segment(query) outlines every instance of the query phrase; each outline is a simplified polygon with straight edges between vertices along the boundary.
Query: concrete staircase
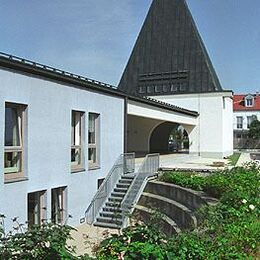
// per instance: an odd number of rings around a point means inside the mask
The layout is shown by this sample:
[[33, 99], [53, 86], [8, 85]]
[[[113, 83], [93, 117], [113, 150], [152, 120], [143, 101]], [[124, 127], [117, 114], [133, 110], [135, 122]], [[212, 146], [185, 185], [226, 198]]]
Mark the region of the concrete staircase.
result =
[[123, 200], [131, 184], [134, 179], [134, 175], [132, 173], [131, 175], [127, 174], [121, 177], [116, 185], [116, 186], [111, 194], [107, 199], [99, 214], [99, 215], [94, 223], [95, 226], [118, 229], [122, 227], [123, 221], [123, 213], [121, 207], [121, 203]]
[[197, 227], [199, 220], [196, 214], [196, 210], [200, 208], [201, 206], [209, 204], [216, 204], [217, 200], [213, 198], [209, 197], [204, 193], [181, 187], [177, 185], [155, 181], [148, 182], [144, 191], [139, 201], [135, 208], [135, 216], [145, 222], [148, 221], [155, 210], [162, 213], [161, 222], [157, 224], [163, 232], [169, 236], [181, 232], [181, 230], [193, 229]]

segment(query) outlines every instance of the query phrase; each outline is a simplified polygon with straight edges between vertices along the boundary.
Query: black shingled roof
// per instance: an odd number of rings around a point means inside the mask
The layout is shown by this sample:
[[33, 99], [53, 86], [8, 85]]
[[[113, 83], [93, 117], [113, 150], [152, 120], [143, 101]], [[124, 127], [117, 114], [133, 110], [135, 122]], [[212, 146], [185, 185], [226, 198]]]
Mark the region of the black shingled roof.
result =
[[82, 76], [78, 75], [49, 66], [45, 65], [29, 60], [12, 55], [0, 52], [0, 67], [7, 69], [42, 77], [46, 79], [53, 80], [68, 84], [72, 84], [73, 86], [107, 94], [129, 99], [135, 101], [149, 105], [161, 108], [171, 111], [177, 112], [196, 117], [199, 115], [196, 111], [193, 111], [175, 106], [152, 98], [133, 95], [128, 94], [118, 89], [115, 86]]

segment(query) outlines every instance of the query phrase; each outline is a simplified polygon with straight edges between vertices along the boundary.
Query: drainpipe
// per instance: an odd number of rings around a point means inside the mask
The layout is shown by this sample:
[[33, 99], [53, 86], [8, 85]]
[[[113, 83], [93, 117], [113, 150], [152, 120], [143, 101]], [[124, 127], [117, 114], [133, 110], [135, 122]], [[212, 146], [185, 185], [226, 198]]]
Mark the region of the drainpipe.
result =
[[124, 102], [124, 153], [127, 153], [127, 132], [128, 120], [127, 113], [128, 97], [125, 97]]

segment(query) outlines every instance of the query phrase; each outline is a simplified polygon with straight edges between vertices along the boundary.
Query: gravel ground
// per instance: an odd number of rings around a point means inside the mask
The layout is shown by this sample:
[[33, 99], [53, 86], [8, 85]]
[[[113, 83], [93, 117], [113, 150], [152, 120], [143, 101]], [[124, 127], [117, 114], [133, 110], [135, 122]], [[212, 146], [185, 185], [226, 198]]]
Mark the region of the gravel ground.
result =
[[96, 248], [97, 248], [101, 241], [108, 237], [112, 234], [118, 234], [120, 230], [105, 228], [97, 227], [86, 224], [83, 224], [76, 228], [76, 231], [72, 231], [72, 234], [73, 240], [68, 241], [68, 245], [72, 246], [76, 246], [76, 254], [78, 255], [82, 255], [86, 253], [91, 256], [94, 256], [94, 252]]

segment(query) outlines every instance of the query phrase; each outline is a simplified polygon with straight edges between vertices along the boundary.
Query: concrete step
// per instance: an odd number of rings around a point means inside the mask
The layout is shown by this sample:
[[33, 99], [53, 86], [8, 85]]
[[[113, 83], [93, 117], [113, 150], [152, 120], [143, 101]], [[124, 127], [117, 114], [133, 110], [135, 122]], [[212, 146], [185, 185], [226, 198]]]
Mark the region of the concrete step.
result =
[[103, 211], [100, 213], [100, 217], [104, 217], [111, 218], [113, 220], [122, 220], [122, 214], [119, 212], [113, 212]]
[[123, 198], [121, 197], [109, 197], [108, 200], [108, 202], [114, 202], [118, 203], [122, 202]]
[[110, 207], [115, 209], [119, 209], [121, 207], [121, 203], [119, 202], [107, 201], [105, 204], [106, 207]]
[[109, 217], [102, 217], [104, 216], [100, 217], [102, 216], [98, 217], [96, 223], [105, 223], [116, 224], [117, 226], [121, 226], [123, 224], [122, 219], [118, 219]]
[[107, 207], [103, 207], [102, 211], [103, 209], [103, 212], [116, 212], [120, 213], [123, 211], [119, 208], [117, 207], [105, 206]]
[[122, 189], [128, 189], [131, 184], [129, 183], [119, 183], [116, 185], [116, 189], [119, 189], [117, 188]]
[[[163, 223], [158, 223], [159, 225], [160, 230], [168, 236], [170, 237], [175, 234], [179, 234], [181, 231], [176, 222], [167, 216], [163, 214], [162, 217], [161, 222]], [[148, 222], [154, 212], [153, 210], [144, 206], [138, 205], [136, 205], [134, 211], [134, 215], [138, 220], [140, 219], [141, 221]]]
[[120, 229], [121, 227], [121, 225], [119, 225], [112, 223], [98, 222], [96, 222], [92, 225], [106, 228], [116, 229]]
[[203, 192], [199, 191], [195, 191], [191, 189], [185, 188], [171, 183], [167, 183], [158, 181], [149, 181], [146, 186], [145, 188], [145, 192], [151, 193], [157, 195], [171, 199], [172, 199], [181, 204], [184, 205], [190, 209], [195, 210], [199, 208], [204, 205], [211, 203], [215, 203], [219, 202], [214, 198], [210, 198], [208, 195]]
[[160, 212], [161, 212], [176, 222], [178, 226], [182, 229], [193, 229], [197, 227], [198, 223], [197, 219], [195, 215], [192, 210], [184, 205], [183, 205], [176, 201], [165, 197], [150, 193], [144, 192], [143, 193], [138, 203], [138, 205], [144, 206], [156, 210], [156, 209]]
[[122, 188], [120, 188], [116, 187], [114, 190], [114, 192], [118, 192], [125, 193], [127, 192], [129, 185], [128, 187], [124, 188], [126, 187]]
[[125, 179], [132, 180], [134, 179], [134, 176], [123, 175], [121, 178], [121, 179]]
[[132, 180], [130, 179], [120, 179], [119, 182], [119, 184], [129, 184], [129, 186], [132, 182]]
[[111, 197], [119, 197], [123, 198], [124, 197], [126, 193], [118, 192], [112, 192]]

